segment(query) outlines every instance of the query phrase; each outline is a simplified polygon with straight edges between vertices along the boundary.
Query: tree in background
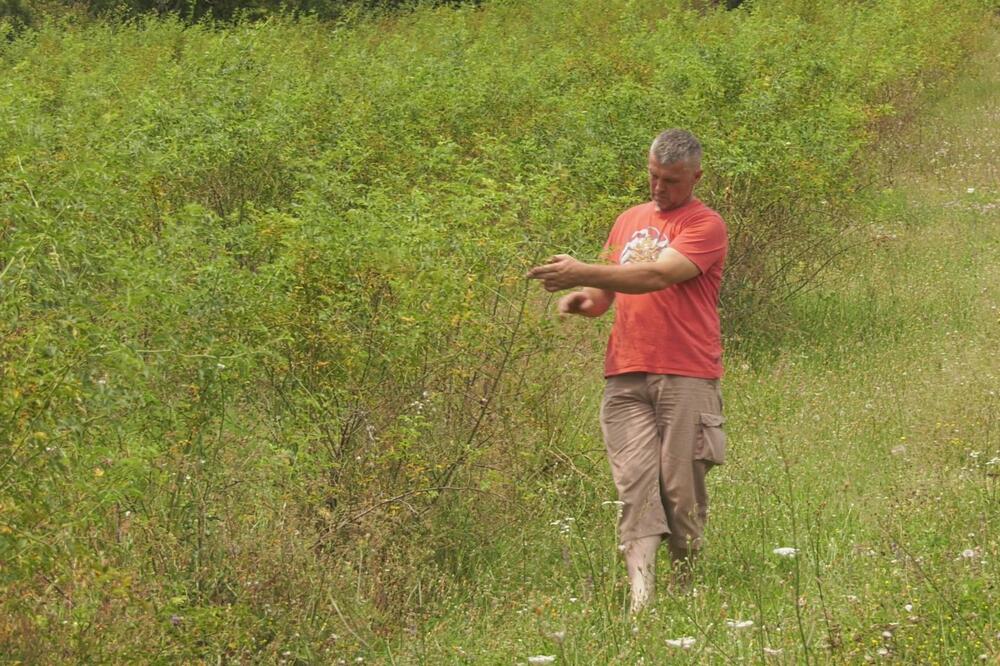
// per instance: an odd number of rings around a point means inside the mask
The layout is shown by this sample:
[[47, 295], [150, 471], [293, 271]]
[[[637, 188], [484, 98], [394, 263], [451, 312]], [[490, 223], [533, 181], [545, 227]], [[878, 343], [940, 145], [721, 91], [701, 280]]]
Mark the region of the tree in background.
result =
[[24, 4], [23, 0], [0, 0], [0, 20], [9, 19], [15, 29], [22, 27], [30, 23], [31, 17], [31, 13]]

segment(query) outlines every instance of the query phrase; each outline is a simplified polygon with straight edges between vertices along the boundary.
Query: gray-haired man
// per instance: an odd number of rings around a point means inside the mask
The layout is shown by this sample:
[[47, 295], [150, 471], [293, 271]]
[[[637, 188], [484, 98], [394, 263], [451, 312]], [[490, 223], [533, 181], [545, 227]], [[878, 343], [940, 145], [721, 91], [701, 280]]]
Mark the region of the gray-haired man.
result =
[[656, 550], [666, 539], [675, 565], [686, 573], [701, 544], [708, 506], [705, 477], [711, 467], [724, 461], [725, 442], [720, 385], [722, 348], [717, 305], [723, 266], [728, 246], [726, 226], [720, 216], [692, 195], [701, 174], [701, 146], [694, 134], [674, 128], [658, 135], [649, 150], [648, 165], [651, 201], [629, 209], [617, 218], [605, 245], [610, 264], [588, 264], [560, 254], [530, 271], [528, 277], [541, 280], [548, 292], [583, 286], [559, 300], [559, 313], [598, 317], [615, 304], [615, 318], [605, 359], [606, 385], [601, 410], [601, 424], [613, 476], [623, 508], [619, 531], [631, 587], [631, 607], [634, 612], [648, 604], [654, 593]]

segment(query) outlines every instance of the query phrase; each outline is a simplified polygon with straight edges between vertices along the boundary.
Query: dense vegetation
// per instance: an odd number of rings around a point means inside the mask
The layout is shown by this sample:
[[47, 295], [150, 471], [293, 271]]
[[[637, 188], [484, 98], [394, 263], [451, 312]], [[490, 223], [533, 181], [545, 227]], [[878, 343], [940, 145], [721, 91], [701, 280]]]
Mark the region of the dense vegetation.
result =
[[386, 11], [401, 12], [423, 5], [478, 5], [481, 0], [78, 0], [67, 2], [60, 0], [0, 0], [0, 19], [7, 18], [14, 27], [21, 28], [39, 25], [54, 17], [73, 16], [78, 19], [98, 18], [112, 20], [121, 20], [153, 14], [163, 16], [172, 15], [189, 22], [208, 20], [219, 21], [242, 21], [266, 18], [273, 15], [307, 15], [326, 20], [342, 20], [359, 13], [374, 13]]
[[606, 489], [574, 487], [563, 473], [592, 442], [590, 401], [575, 390], [581, 376], [595, 375], [593, 331], [556, 332], [546, 300], [521, 278], [527, 266], [558, 250], [593, 259], [615, 214], [645, 197], [644, 147], [666, 125], [693, 128], [705, 143], [707, 178], [699, 193], [729, 220], [734, 244], [724, 306], [733, 349], [761, 313], [804, 286], [843, 245], [846, 203], [871, 174], [862, 168], [880, 131], [928, 85], [950, 75], [974, 45], [987, 10], [981, 2], [819, 3], [777, 0], [734, 12], [694, 10], [686, 2], [618, 1], [601, 5], [579, 1], [511, 2], [475, 8], [426, 7], [400, 17], [340, 22], [279, 18], [221, 27], [151, 17], [119, 24], [57, 21], [15, 34], [12, 22], [1, 23], [0, 322], [0, 646], [23, 659], [114, 660], [225, 655], [271, 658], [293, 643], [298, 658], [318, 661], [327, 649], [345, 655], [438, 609], [567, 491], [604, 497]]

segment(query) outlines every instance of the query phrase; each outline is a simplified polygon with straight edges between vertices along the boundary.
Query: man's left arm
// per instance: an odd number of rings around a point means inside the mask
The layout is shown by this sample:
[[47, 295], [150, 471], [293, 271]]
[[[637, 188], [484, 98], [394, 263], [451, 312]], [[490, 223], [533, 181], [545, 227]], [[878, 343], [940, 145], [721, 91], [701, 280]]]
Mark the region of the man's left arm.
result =
[[527, 278], [541, 280], [549, 293], [575, 287], [591, 287], [625, 294], [641, 294], [659, 290], [698, 276], [701, 271], [695, 263], [673, 248], [666, 248], [656, 261], [624, 264], [590, 264], [579, 261], [568, 255], [555, 255], [545, 264], [534, 268], [528, 273]]

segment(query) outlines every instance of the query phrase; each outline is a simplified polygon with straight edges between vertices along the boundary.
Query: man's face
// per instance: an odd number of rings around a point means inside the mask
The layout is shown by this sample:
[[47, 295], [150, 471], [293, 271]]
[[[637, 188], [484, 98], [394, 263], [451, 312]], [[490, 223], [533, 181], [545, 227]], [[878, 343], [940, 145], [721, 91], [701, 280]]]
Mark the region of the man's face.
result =
[[692, 196], [694, 187], [702, 175], [702, 170], [683, 161], [675, 162], [668, 165], [661, 165], [651, 152], [648, 162], [650, 193], [651, 198], [659, 211], [667, 211], [681, 206], [689, 202]]

